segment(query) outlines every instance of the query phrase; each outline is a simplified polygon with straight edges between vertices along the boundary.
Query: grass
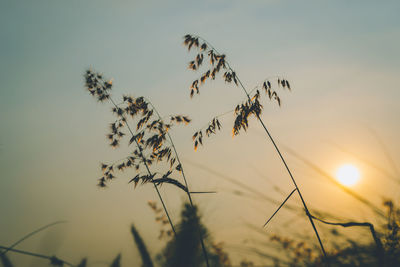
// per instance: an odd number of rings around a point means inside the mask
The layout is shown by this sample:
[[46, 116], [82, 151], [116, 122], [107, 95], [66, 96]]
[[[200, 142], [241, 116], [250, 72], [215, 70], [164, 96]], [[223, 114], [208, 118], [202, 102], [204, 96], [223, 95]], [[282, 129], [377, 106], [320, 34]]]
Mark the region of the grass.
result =
[[[200, 78], [193, 81], [190, 87], [190, 96], [193, 97], [195, 93], [199, 94], [199, 86], [204, 84], [208, 80], [214, 80], [219, 73], [223, 72], [222, 78], [228, 83], [233, 83], [244, 92], [246, 99], [243, 103], [237, 105], [234, 111], [235, 119], [232, 131], [233, 135], [238, 135], [242, 130], [247, 131], [250, 116], [255, 116], [267, 135], [267, 137], [272, 143], [293, 183], [295, 190], [299, 196], [305, 211], [305, 214], [308, 218], [318, 241], [323, 254], [326, 260], [328, 259], [327, 255], [319, 234], [307, 205], [292, 173], [287, 163], [265, 123], [261, 117], [263, 107], [260, 102], [261, 99], [260, 90], [264, 90], [270, 100], [275, 100], [280, 106], [281, 102], [280, 98], [277, 93], [273, 88], [269, 79], [264, 80], [251, 91], [247, 90], [238, 76], [226, 59], [226, 55], [220, 53], [207, 41], [199, 36], [188, 34], [184, 36], [184, 44], [189, 50], [196, 49], [198, 53], [194, 59], [189, 62], [189, 69], [196, 71], [200, 69], [203, 64], [205, 58], [208, 57], [209, 63], [207, 70], [202, 74]], [[208, 126], [204, 131], [207, 137], [215, 133], [222, 128], [217, 116], [211, 120]], [[200, 143], [202, 146], [203, 132], [202, 128], [193, 135], [194, 144], [195, 150]], [[291, 89], [290, 83], [285, 79], [281, 78], [277, 78], [277, 84], [283, 88]], [[286, 202], [288, 198], [295, 192], [293, 190], [274, 214], [275, 215]], [[272, 216], [264, 226], [272, 219]]]
[[[115, 148], [120, 144], [125, 134], [122, 129], [126, 128], [130, 135], [129, 144], [135, 143], [136, 149], [120, 163], [110, 164], [102, 164], [101, 167], [104, 175], [99, 181], [99, 187], [106, 187], [106, 182], [114, 178], [114, 169], [125, 170], [133, 167], [138, 174], [129, 181], [129, 183], [133, 182], [136, 187], [139, 183], [143, 184], [152, 183], [157, 193], [174, 234], [176, 235], [176, 231], [164, 201], [159, 191], [158, 186], [165, 184], [171, 184], [182, 190], [187, 194], [190, 205], [194, 206], [182, 163], [180, 159], [174, 143], [169, 131], [174, 125], [181, 124], [188, 124], [191, 120], [186, 116], [179, 115], [171, 116], [168, 122], [165, 122], [152, 103], [147, 99], [143, 97], [135, 98], [131, 96], [124, 96], [120, 105], [111, 98], [112, 82], [104, 79], [102, 74], [87, 70], [85, 74], [86, 87], [90, 94], [94, 96], [100, 102], [108, 101], [112, 103], [113, 107], [112, 111], [117, 117], [115, 122], [111, 123], [111, 132], [107, 136], [112, 147]], [[157, 173], [151, 170], [151, 164], [165, 162], [169, 164], [169, 169], [157, 178]], [[200, 238], [203, 253], [207, 266], [209, 266], [207, 252], [205, 248], [201, 232], [199, 229], [198, 234]], [[184, 181], [184, 185], [172, 176], [175, 173], [180, 174]], [[136, 130], [130, 126], [129, 121], [133, 121], [136, 125]], [[144, 169], [145, 174], [141, 173]]]
[[[147, 184], [153, 184], [163, 209], [158, 208], [157, 203], [150, 201], [149, 206], [155, 211], [156, 221], [161, 222], [160, 238], [166, 241], [165, 247], [154, 257], [149, 251], [137, 228], [132, 223], [130, 231], [142, 261], [142, 267], [164, 266], [169, 267], [234, 267], [226, 248], [234, 249], [239, 253], [252, 254], [275, 266], [320, 266], [324, 265], [337, 266], [400, 266], [400, 208], [391, 200], [385, 200], [382, 208], [374, 204], [367, 196], [363, 196], [340, 184], [316, 164], [289, 148], [283, 147], [287, 152], [304, 163], [318, 174], [372, 210], [380, 223], [360, 222], [344, 219], [334, 214], [307, 205], [286, 160], [262, 118], [263, 109], [261, 91], [265, 92], [267, 98], [275, 102], [280, 106], [281, 100], [270, 79], [264, 80], [252, 90], [247, 90], [237, 74], [230, 65], [225, 55], [220, 53], [205, 39], [194, 35], [186, 35], [183, 42], [189, 50], [196, 49], [198, 53], [189, 64], [190, 70], [199, 71], [208, 60], [207, 69], [190, 85], [190, 96], [194, 97], [206, 82], [221, 76], [224, 81], [238, 87], [245, 95], [245, 100], [236, 106], [233, 112], [235, 117], [232, 128], [232, 135], [235, 136], [247, 130], [252, 116], [260, 123], [284, 166], [293, 184], [290, 192], [283, 201], [278, 201], [251, 185], [239, 181], [200, 163], [187, 160], [186, 162], [209, 172], [238, 188], [233, 193], [239, 197], [272, 203], [279, 206], [265, 223], [264, 227], [268, 225], [275, 215], [285, 209], [297, 216], [306, 214], [319, 244], [315, 247], [308, 237], [297, 233], [292, 218], [287, 225], [282, 225], [284, 234], [269, 233], [253, 222], [244, 226], [259, 234], [262, 238], [255, 240], [246, 245], [225, 245], [213, 241], [212, 236], [202, 221], [200, 213], [192, 198], [193, 193], [209, 193], [190, 190], [184, 168], [169, 129], [178, 125], [190, 123], [190, 119], [183, 115], [174, 115], [164, 119], [148, 98], [125, 95], [119, 103], [112, 98], [113, 83], [100, 73], [88, 69], [85, 74], [85, 85], [88, 91], [97, 101], [109, 104], [115, 117], [110, 124], [110, 132], [105, 136], [114, 150], [125, 143], [132, 151], [123, 158], [114, 162], [100, 164], [102, 176], [98, 181], [99, 187], [105, 188], [122, 172], [134, 171], [135, 175], [126, 182], [135, 188]], [[20, 243], [52, 226], [63, 222], [55, 222], [40, 228], [24, 236], [9, 246], [0, 246], [0, 261], [4, 267], [14, 267], [7, 253], [15, 253], [43, 259], [53, 266], [75, 266], [84, 267], [90, 265], [90, 261], [85, 258], [75, 264], [55, 256], [15, 248]], [[182, 207], [180, 221], [177, 225], [173, 223], [159, 189], [161, 185], [173, 186], [186, 194], [188, 200]], [[203, 128], [195, 132], [193, 138], [195, 151], [204, 144], [204, 138], [212, 136], [223, 128], [219, 118], [225, 114], [216, 116]], [[368, 241], [361, 242], [339, 232], [339, 228], [356, 227], [369, 230]], [[378, 140], [383, 148], [385, 155], [393, 169], [392, 173], [364, 160], [364, 162], [379, 170], [393, 180], [398, 181], [399, 172], [382, 141]], [[330, 226], [326, 243], [330, 249], [326, 251], [314, 222], [322, 223], [324, 231]], [[284, 77], [274, 77], [279, 88], [291, 90], [291, 85]], [[295, 193], [300, 197], [301, 207], [286, 203]], [[122, 265], [120, 252], [110, 263], [110, 267], [118, 267]], [[254, 262], [245, 259], [240, 263], [240, 267], [255, 267]], [[275, 189], [282, 192], [280, 188]]]

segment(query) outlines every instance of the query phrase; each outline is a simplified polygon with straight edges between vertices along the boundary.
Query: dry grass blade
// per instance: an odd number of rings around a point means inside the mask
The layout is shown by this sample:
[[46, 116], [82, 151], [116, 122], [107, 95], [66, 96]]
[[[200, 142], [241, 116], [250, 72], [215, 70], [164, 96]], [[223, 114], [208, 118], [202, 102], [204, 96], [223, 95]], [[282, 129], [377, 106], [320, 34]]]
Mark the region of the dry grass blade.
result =
[[187, 187], [182, 184], [178, 181], [174, 179], [166, 177], [161, 178], [153, 179], [152, 178], [152, 182], [158, 185], [160, 185], [164, 183], [166, 183], [174, 185], [181, 189], [187, 193], [188, 191]]
[[14, 266], [7, 256], [3, 254], [0, 254], [0, 262], [2, 263], [3, 267], [14, 267]]
[[149, 253], [145, 244], [142, 238], [134, 225], [132, 223], [131, 228], [131, 232], [134, 240], [137, 247], [142, 260], [142, 267], [152, 267], [154, 266]]
[[[257, 88], [255, 95], [251, 96], [236, 73], [231, 67], [224, 54], [220, 54], [211, 44], [201, 37], [188, 34], [186, 35], [184, 44], [187, 45], [189, 50], [194, 43], [196, 48], [201, 43], [205, 43], [209, 50], [208, 53], [210, 60], [210, 70], [212, 70], [211, 75], [212, 79], [215, 79], [215, 75], [222, 69], [226, 70], [224, 77], [226, 82], [230, 82], [234, 81], [235, 85], [242, 89], [248, 99], [236, 107], [235, 112], [236, 117], [233, 128], [233, 135], [238, 135], [241, 129], [246, 130], [248, 127], [248, 118], [252, 115], [254, 115], [260, 123], [267, 134], [267, 138], [271, 141], [294, 185], [307, 214], [309, 213], [307, 205], [292, 173], [286, 161], [271, 134], [260, 116], [263, 108], [259, 101], [260, 94]], [[317, 229], [312, 218], [308, 216], [311, 225], [318, 241], [327, 265], [329, 266], [328, 258], [322, 242]], [[270, 84], [267, 82], [263, 84], [270, 99], [275, 99], [280, 106], [281, 102], [279, 97], [275, 91], [269, 90]], [[278, 85], [290, 89], [290, 84], [284, 79], [278, 79]], [[193, 94], [193, 90], [192, 88], [191, 97]], [[197, 143], [195, 143], [195, 148], [197, 147]], [[194, 70], [199, 68], [193, 68]]]
[[31, 232], [24, 236], [20, 239], [14, 243], [7, 249], [4, 251], [0, 253], [0, 255], [4, 255], [11, 249], [12, 249], [20, 243], [32, 236], [50, 227], [58, 224], [67, 223], [67, 221], [58, 221], [51, 223], [37, 229]]
[[264, 227], [268, 226], [267, 225], [272, 219], [280, 209], [284, 206], [287, 201], [297, 189], [296, 187], [286, 198], [281, 204], [278, 208], [266, 222], [263, 226]]
[[218, 192], [214, 191], [192, 191], [189, 193], [194, 194], [215, 194]]
[[330, 222], [320, 219], [312, 215], [309, 215], [312, 217], [316, 220], [321, 222], [325, 224], [338, 226], [347, 227], [368, 227], [370, 231], [375, 243], [377, 247], [377, 251], [378, 257], [380, 260], [381, 266], [384, 266], [384, 251], [382, 243], [376, 232], [374, 227], [372, 223], [366, 222], [361, 223], [357, 222], [345, 222], [347, 223]]
[[121, 254], [118, 254], [111, 264], [110, 267], [121, 267], [121, 262], [120, 264], [121, 260]]
[[[280, 205], [281, 203], [272, 198], [271, 198], [267, 196], [261, 192], [251, 187], [244, 183], [238, 181], [224, 174], [214, 170], [204, 165], [190, 161], [191, 160], [186, 160], [186, 162], [190, 164], [208, 172], [214, 175], [219, 178], [229, 182], [229, 183], [233, 184], [238, 187], [244, 189], [249, 192], [257, 196], [261, 199], [265, 200], [276, 205]], [[284, 207], [291, 210], [296, 211], [297, 209], [296, 207], [289, 205], [285, 205]], [[237, 191], [238, 193], [241, 191]]]
[[12, 252], [20, 254], [22, 254], [34, 257], [45, 259], [49, 260], [51, 265], [52, 264], [58, 266], [66, 265], [74, 267], [75, 265], [59, 258], [55, 256], [50, 256], [37, 253], [35, 253], [27, 251], [15, 249], [10, 249], [8, 247], [0, 245], [0, 249], [9, 249], [9, 251]]

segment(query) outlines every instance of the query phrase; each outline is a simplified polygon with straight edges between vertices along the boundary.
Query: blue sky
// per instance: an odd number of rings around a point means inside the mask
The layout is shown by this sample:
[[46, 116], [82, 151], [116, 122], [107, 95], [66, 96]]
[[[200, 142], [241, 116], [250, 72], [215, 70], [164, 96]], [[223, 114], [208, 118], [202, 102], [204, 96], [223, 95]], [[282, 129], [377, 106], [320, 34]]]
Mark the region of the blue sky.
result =
[[[107, 147], [104, 136], [110, 117], [108, 108], [93, 101], [83, 89], [83, 73], [90, 65], [114, 80], [116, 94], [128, 93], [150, 97], [163, 114], [186, 113], [194, 120], [191, 127], [176, 131], [177, 144], [186, 158], [243, 178], [253, 171], [255, 165], [269, 176], [278, 177], [282, 187], [289, 186], [271, 146], [260, 137], [263, 133], [255, 123], [249, 134], [233, 139], [229, 138], [232, 118], [224, 120], [225, 133], [208, 141], [207, 146], [196, 153], [192, 152], [191, 134], [215, 115], [230, 109], [244, 97], [239, 90], [220, 82], [205, 86], [200, 96], [190, 101], [188, 86], [198, 75], [186, 70], [190, 57], [182, 45], [182, 36], [187, 33], [200, 34], [228, 55], [228, 60], [249, 89], [270, 75], [283, 75], [290, 80], [294, 88], [292, 93], [282, 92], [283, 108], [278, 108], [266, 102], [264, 116], [278, 140], [314, 159], [330, 172], [344, 161], [354, 160], [330, 147], [326, 141], [337, 143], [386, 167], [390, 166], [376, 140], [367, 129], [372, 128], [386, 144], [395, 160], [400, 152], [398, 114], [400, 55], [400, 21], [398, 17], [400, 6], [398, 1], [203, 1], [118, 1], [93, 0], [11, 1], [0, 2], [0, 124], [0, 166], [2, 170], [0, 193], [0, 213], [9, 215], [0, 221], [1, 230], [0, 239], [10, 243], [18, 236], [51, 220], [66, 219], [71, 221], [66, 240], [60, 251], [64, 255], [79, 256], [71, 244], [79, 237], [79, 228], [89, 227], [95, 219], [99, 226], [81, 240], [91, 240], [96, 230], [103, 231], [109, 226], [127, 227], [136, 213], [145, 214], [137, 223], [144, 227], [152, 215], [144, 201], [155, 198], [150, 188], [134, 192], [121, 182], [106, 192], [99, 192], [95, 187], [99, 161], [118, 158], [119, 151], [112, 151]], [[221, 193], [216, 199], [201, 200], [203, 210], [214, 215], [206, 220], [213, 228], [217, 238], [233, 243], [242, 240], [223, 228], [224, 219], [218, 215], [218, 210], [235, 204], [236, 199]], [[115, 250], [102, 254], [106, 261], [131, 241], [119, 227], [114, 234], [99, 237], [100, 243], [115, 242]], [[204, 189], [225, 187], [212, 177], [202, 180], [203, 172], [187, 166], [194, 177], [192, 183]], [[371, 185], [360, 185], [360, 192], [376, 189], [376, 202], [389, 185], [376, 185], [375, 174], [364, 166], [365, 179]], [[302, 181], [310, 203], [319, 198], [306, 178]], [[292, 158], [291, 163], [301, 176], [310, 173]], [[275, 207], [263, 207], [265, 214], [248, 216], [261, 221]], [[226, 219], [232, 221], [233, 230], [241, 221], [231, 213]], [[169, 200], [174, 207], [179, 207], [182, 196], [174, 196]], [[149, 240], [157, 238], [151, 230], [143, 229], [144, 236]], [[237, 169], [230, 168], [245, 159], [252, 163]], [[92, 248], [86, 254], [93, 257], [104, 250]], [[336, 198], [338, 193], [326, 188], [320, 190]], [[33, 241], [23, 248], [32, 249], [39, 245]], [[121, 205], [129, 201], [138, 201], [137, 206]], [[106, 216], [106, 211], [115, 213], [115, 221]], [[126, 255], [126, 262], [134, 261], [134, 257]], [[114, 205], [121, 207], [114, 211]]]

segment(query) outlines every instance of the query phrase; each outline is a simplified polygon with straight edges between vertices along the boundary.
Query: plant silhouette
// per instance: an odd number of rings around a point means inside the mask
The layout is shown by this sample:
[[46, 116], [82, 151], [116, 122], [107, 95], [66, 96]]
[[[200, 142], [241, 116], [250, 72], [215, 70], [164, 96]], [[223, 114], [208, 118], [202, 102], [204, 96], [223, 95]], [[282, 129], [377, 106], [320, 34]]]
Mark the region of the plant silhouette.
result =
[[134, 225], [132, 223], [131, 228], [131, 233], [137, 247], [142, 260], [142, 267], [152, 267], [154, 266], [149, 253], [145, 244], [142, 238]]
[[[188, 34], [184, 36], [184, 44], [189, 50], [196, 49], [198, 53], [193, 60], [189, 62], [189, 69], [196, 71], [206, 62], [205, 58], [208, 57], [209, 67], [199, 78], [193, 81], [190, 87], [190, 96], [193, 97], [195, 93], [199, 94], [199, 87], [204, 84], [207, 80], [215, 80], [218, 74], [223, 72], [222, 77], [227, 83], [233, 83], [243, 91], [246, 97], [244, 102], [236, 106], [234, 110], [235, 120], [232, 128], [232, 132], [234, 136], [239, 134], [241, 130], [247, 131], [249, 123], [249, 119], [252, 115], [259, 121], [266, 133], [268, 138], [272, 143], [286, 169], [300, 198], [311, 225], [317, 238], [325, 259], [328, 259], [322, 242], [317, 229], [304, 199], [294, 177], [285, 160], [281, 152], [266, 125], [260, 117], [263, 107], [260, 102], [261, 98], [260, 90], [264, 90], [270, 100], [275, 100], [280, 107], [281, 101], [277, 93], [272, 87], [271, 81], [267, 79], [264, 80], [251, 91], [247, 90], [238, 76], [226, 59], [226, 55], [220, 53], [207, 41], [199, 36]], [[208, 138], [212, 134], [216, 134], [216, 132], [222, 128], [217, 116], [211, 120], [206, 129], [201, 129], [193, 134], [193, 138], [195, 151], [199, 145], [203, 145], [203, 131]], [[290, 83], [285, 78], [277, 77], [277, 84], [283, 88], [291, 89]], [[292, 192], [289, 197], [294, 193]]]
[[[182, 208], [181, 215], [181, 220], [177, 228], [177, 235], [167, 243], [167, 245], [159, 256], [159, 259], [161, 266], [170, 267], [200, 267], [209, 264], [214, 267], [231, 266], [229, 258], [223, 249], [222, 245], [213, 243], [210, 241], [207, 229], [201, 222], [201, 217], [196, 206], [194, 206], [189, 203], [185, 203]], [[209, 254], [209, 263], [206, 263], [200, 252], [199, 248], [201, 247], [201, 240], [196, 232], [200, 230], [205, 241], [208, 245], [210, 253]]]
[[[137, 174], [128, 183], [134, 183], [135, 189], [138, 184], [152, 183], [158, 195], [173, 232], [176, 233], [175, 228], [172, 222], [167, 209], [159, 191], [158, 186], [165, 184], [173, 185], [182, 190], [187, 194], [190, 204], [194, 205], [181, 161], [169, 131], [173, 126], [181, 124], [187, 124], [191, 121], [187, 116], [179, 115], [170, 116], [167, 122], [163, 119], [152, 103], [147, 99], [143, 97], [135, 98], [124, 94], [121, 104], [117, 104], [111, 97], [112, 81], [104, 79], [102, 74], [87, 70], [85, 74], [85, 81], [86, 87], [90, 94], [96, 98], [99, 102], [109, 101], [113, 105], [112, 112], [116, 116], [116, 120], [110, 124], [110, 133], [106, 134], [112, 148], [118, 147], [123, 139], [126, 135], [126, 129], [130, 136], [128, 145], [134, 144], [137, 146], [130, 155], [118, 161], [111, 164], [102, 163], [101, 168], [103, 175], [99, 180], [99, 187], [105, 187], [107, 182], [115, 178], [115, 172], [131, 168], [135, 170]], [[151, 170], [151, 164], [163, 162], [169, 164], [169, 169], [163, 173], [159, 174]], [[208, 261], [207, 254], [200, 231], [198, 231], [204, 256], [208, 267]], [[177, 173], [183, 177], [184, 184], [172, 176]], [[136, 124], [135, 128], [130, 127], [130, 123]]]
[[[175, 124], [184, 123], [189, 123], [190, 119], [185, 116], [174, 116], [170, 118], [170, 123], [164, 124], [161, 120], [153, 119], [154, 112], [153, 111], [143, 97], [135, 98], [131, 96], [123, 96], [122, 103], [118, 104], [111, 98], [112, 81], [104, 79], [102, 74], [87, 70], [85, 74], [85, 84], [88, 91], [93, 96], [100, 102], [109, 101], [112, 105], [112, 112], [116, 117], [115, 121], [110, 124], [110, 133], [106, 135], [113, 149], [119, 146], [122, 140], [126, 135], [124, 128], [130, 135], [128, 145], [135, 144], [136, 148], [127, 156], [121, 160], [110, 164], [101, 163], [101, 169], [103, 176], [99, 179], [98, 186], [105, 187], [107, 182], [112, 180], [116, 177], [115, 172], [133, 168], [137, 173], [134, 177], [130, 179], [129, 183], [133, 182], [135, 187], [139, 184], [152, 183], [162, 204], [172, 229], [175, 232], [174, 226], [172, 222], [167, 209], [157, 186], [165, 183], [174, 185], [185, 191], [188, 189], [179, 182], [179, 181], [170, 177], [173, 171], [180, 168], [176, 163], [176, 159], [171, 157], [172, 153], [170, 148], [165, 145], [166, 135], [167, 131]], [[150, 166], [155, 162], [166, 161], [170, 164], [170, 169], [161, 175], [151, 171]], [[128, 121], [128, 117], [137, 125], [133, 129]]]

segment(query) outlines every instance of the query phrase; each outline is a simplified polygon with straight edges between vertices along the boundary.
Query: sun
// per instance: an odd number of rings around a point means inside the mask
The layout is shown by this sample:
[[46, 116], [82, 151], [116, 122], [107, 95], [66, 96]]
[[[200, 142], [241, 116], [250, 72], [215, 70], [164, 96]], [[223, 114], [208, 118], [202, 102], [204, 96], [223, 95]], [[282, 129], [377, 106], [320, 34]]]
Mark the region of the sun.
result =
[[360, 173], [358, 169], [354, 166], [350, 164], [347, 164], [343, 165], [338, 169], [336, 173], [336, 177], [340, 183], [346, 186], [352, 186], [356, 184], [360, 178]]

